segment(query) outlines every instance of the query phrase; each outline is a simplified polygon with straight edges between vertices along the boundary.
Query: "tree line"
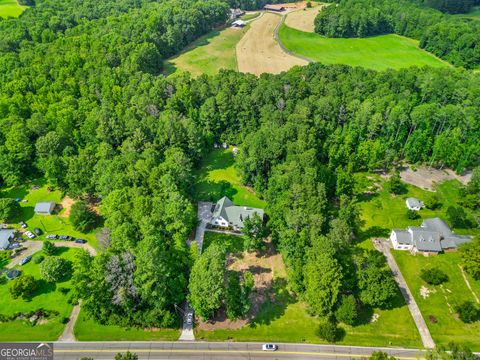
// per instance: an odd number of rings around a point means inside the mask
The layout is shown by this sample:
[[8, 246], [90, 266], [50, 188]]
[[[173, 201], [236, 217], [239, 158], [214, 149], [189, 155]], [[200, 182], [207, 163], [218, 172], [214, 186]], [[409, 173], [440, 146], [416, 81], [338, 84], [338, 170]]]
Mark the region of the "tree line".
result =
[[315, 20], [315, 32], [330, 37], [366, 37], [376, 35], [394, 33], [420, 40], [420, 47], [455, 65], [471, 69], [480, 66], [480, 50], [477, 45], [480, 37], [480, 22], [444, 14], [440, 11], [411, 0], [390, 1], [384, 0], [339, 0], [335, 5], [329, 6], [319, 13]]

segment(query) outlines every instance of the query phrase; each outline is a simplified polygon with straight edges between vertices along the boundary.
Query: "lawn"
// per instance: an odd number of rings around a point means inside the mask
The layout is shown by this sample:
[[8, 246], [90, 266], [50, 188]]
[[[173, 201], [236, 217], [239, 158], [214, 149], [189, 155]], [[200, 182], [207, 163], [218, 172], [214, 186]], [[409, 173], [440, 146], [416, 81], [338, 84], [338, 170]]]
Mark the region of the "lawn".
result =
[[[40, 264], [35, 264], [33, 260], [41, 254], [38, 253], [34, 255], [32, 260], [25, 265], [18, 268], [22, 271], [22, 275], [29, 274], [39, 281], [39, 288], [30, 301], [25, 301], [21, 299], [13, 299], [8, 291], [12, 283], [8, 281], [0, 284], [0, 313], [7, 315], [11, 315], [18, 312], [27, 312], [41, 309], [58, 311], [59, 314], [45, 323], [33, 325], [27, 320], [17, 320], [5, 323], [2, 323], [0, 330], [0, 341], [48, 341], [57, 340], [60, 335], [63, 331], [65, 325], [61, 323], [61, 319], [70, 315], [73, 305], [66, 303], [70, 295], [61, 293], [58, 288], [71, 288], [71, 281], [68, 279], [53, 285], [41, 280], [40, 269]], [[58, 248], [56, 255], [71, 261], [75, 261], [75, 255], [80, 250], [65, 248]]]
[[215, 30], [198, 39], [180, 54], [166, 61], [165, 66], [166, 73], [170, 74], [181, 71], [188, 71], [195, 77], [203, 74], [212, 75], [217, 74], [222, 69], [226, 69], [237, 70], [236, 51], [236, 45], [250, 27], [248, 25], [242, 29], [227, 28], [220, 30]]
[[212, 244], [218, 244], [225, 248], [226, 251], [230, 253], [235, 253], [242, 252], [244, 248], [243, 243], [243, 238], [240, 236], [225, 234], [221, 233], [217, 233], [206, 231], [204, 235], [203, 250], [204, 251]]
[[260, 13], [258, 12], [254, 12], [252, 13], [247, 13], [240, 17], [241, 20], [248, 21], [254, 19], [260, 15]]
[[214, 150], [208, 155], [204, 159], [199, 169], [196, 173], [196, 185], [194, 191], [194, 196], [197, 201], [211, 201], [215, 202], [223, 196], [227, 196], [237, 205], [242, 205], [260, 208], [265, 208], [266, 203], [257, 196], [253, 190], [243, 185], [240, 176], [234, 166], [235, 162], [231, 147], [230, 149], [218, 149]]
[[17, 17], [21, 15], [25, 10], [28, 6], [22, 6], [18, 4], [16, 0], [0, 0], [0, 17], [6, 18], [9, 17]]
[[158, 329], [146, 330], [135, 328], [124, 328], [112, 325], [103, 325], [96, 323], [93, 319], [88, 319], [83, 311], [81, 311], [74, 328], [75, 337], [80, 341], [177, 341], [180, 335], [180, 329]]
[[[66, 209], [62, 209], [58, 213], [51, 215], [38, 215], [34, 213], [35, 203], [43, 201], [52, 201], [59, 205], [62, 201], [62, 193], [58, 190], [54, 190], [50, 191], [48, 187], [41, 179], [32, 184], [6, 188], [2, 188], [0, 192], [0, 197], [6, 197], [15, 199], [17, 198], [21, 199], [21, 214], [19, 218], [15, 220], [14, 227], [19, 228], [18, 221], [24, 221], [27, 225], [29, 230], [33, 232], [33, 228], [40, 228], [43, 234], [35, 239], [44, 239], [47, 234], [69, 235], [78, 238], [83, 238], [87, 240], [89, 244], [98, 250], [99, 246], [98, 241], [95, 235], [100, 229], [96, 229], [87, 234], [76, 231], [71, 224], [68, 217], [64, 215]], [[38, 186], [38, 189], [33, 190], [32, 185]]]
[[450, 65], [418, 47], [418, 41], [393, 34], [364, 38], [327, 38], [315, 33], [303, 32], [289, 27], [284, 24], [280, 27], [279, 36], [284, 46], [295, 53], [325, 64], [344, 64], [352, 66], [360, 66], [376, 70], [395, 69], [416, 66], [446, 67]]
[[[462, 276], [458, 265], [461, 261], [460, 255], [456, 253], [449, 253], [431, 257], [413, 256], [408, 252], [400, 251], [392, 251], [394, 256], [418, 304], [433, 337], [437, 344], [446, 344], [451, 341], [467, 345], [474, 351], [480, 351], [480, 322], [466, 324], [457, 318], [454, 310], [455, 306], [465, 301], [475, 301], [474, 297], [468, 288]], [[450, 280], [441, 286], [431, 286], [422, 281], [419, 276], [422, 268], [436, 267], [447, 273]], [[475, 294], [480, 297], [480, 281], [474, 281], [471, 277], [467, 276]], [[423, 285], [434, 292], [424, 299], [420, 294], [420, 289]], [[434, 316], [437, 322], [436, 324], [429, 320], [429, 316]]]

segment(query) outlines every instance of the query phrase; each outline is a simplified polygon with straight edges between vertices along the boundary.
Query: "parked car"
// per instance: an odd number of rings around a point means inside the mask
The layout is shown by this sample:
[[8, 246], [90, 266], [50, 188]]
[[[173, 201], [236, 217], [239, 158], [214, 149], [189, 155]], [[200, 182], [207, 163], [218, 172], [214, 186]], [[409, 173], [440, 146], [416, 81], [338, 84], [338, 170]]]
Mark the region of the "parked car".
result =
[[19, 224], [22, 228], [26, 228], [27, 226], [25, 222], [21, 221], [20, 220]]
[[86, 240], [79, 238], [74, 241], [74, 242], [78, 244], [86, 244], [87, 242]]
[[32, 232], [28, 231], [27, 232], [26, 230], [25, 235], [29, 238], [31, 239], [36, 237], [35, 236]]
[[65, 235], [61, 235], [60, 234], [59, 239], [64, 240], [70, 241], [73, 240], [73, 237]]
[[12, 269], [8, 271], [7, 270], [6, 277], [8, 280], [12, 280], [19, 276], [21, 272], [19, 270], [15, 269]]
[[54, 234], [50, 234], [46, 235], [46, 238], [49, 239], [54, 240], [52, 239], [57, 239], [58, 237], [58, 235]]
[[21, 248], [23, 246], [17, 242], [13, 242], [9, 245], [8, 249], [12, 250]]
[[37, 236], [40, 236], [42, 233], [41, 229], [37, 228], [34, 228], [34, 231]]
[[265, 351], [276, 351], [278, 348], [278, 346], [274, 344], [263, 344], [262, 346], [262, 350]]
[[192, 325], [193, 321], [193, 315], [191, 312], [187, 314], [187, 319], [186, 321], [188, 325]]
[[30, 261], [32, 257], [30, 256], [28, 256], [24, 258], [18, 263], [22, 266], [24, 265]]

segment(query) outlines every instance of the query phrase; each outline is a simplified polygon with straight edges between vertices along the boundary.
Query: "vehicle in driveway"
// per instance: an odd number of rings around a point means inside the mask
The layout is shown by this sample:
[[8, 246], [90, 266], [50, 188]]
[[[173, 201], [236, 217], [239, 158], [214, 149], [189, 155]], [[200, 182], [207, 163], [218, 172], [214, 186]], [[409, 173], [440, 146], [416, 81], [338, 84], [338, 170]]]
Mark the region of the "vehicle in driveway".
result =
[[27, 226], [25, 222], [21, 221], [20, 220], [19, 224], [21, 227], [25, 229]]
[[278, 346], [274, 344], [263, 344], [262, 346], [262, 350], [265, 351], [276, 351], [278, 348]]
[[20, 271], [16, 269], [12, 269], [8, 271], [7, 270], [6, 277], [8, 280], [12, 280], [19, 276], [20, 275]]
[[32, 239], [36, 237], [35, 236], [32, 232], [28, 231], [26, 231], [25, 234], [28, 238]]
[[59, 239], [69, 241], [73, 240], [74, 239], [70, 236], [65, 235], [61, 235], [60, 237], [59, 235]]
[[47, 236], [46, 234], [46, 239], [53, 240], [58, 238], [58, 235], [54, 234], [48, 234]]
[[192, 325], [193, 321], [193, 315], [191, 312], [187, 314], [187, 319], [186, 321], [188, 325]]
[[37, 228], [34, 228], [34, 233], [38, 236], [40, 236], [42, 233], [41, 229]]
[[86, 244], [87, 242], [86, 240], [79, 238], [74, 241], [74, 242], [78, 244]]
[[14, 249], [18, 249], [23, 247], [23, 245], [21, 245], [21, 244], [17, 242], [14, 242], [10, 244], [8, 248], [8, 249], [12, 250]]
[[18, 263], [22, 266], [24, 265], [30, 261], [32, 257], [30, 256], [28, 256], [24, 258]]

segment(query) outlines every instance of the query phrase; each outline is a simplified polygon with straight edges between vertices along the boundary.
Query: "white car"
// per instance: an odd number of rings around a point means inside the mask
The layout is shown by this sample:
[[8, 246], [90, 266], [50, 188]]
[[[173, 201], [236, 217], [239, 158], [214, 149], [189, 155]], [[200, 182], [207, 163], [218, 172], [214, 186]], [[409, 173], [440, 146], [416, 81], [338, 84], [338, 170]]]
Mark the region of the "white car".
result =
[[278, 348], [278, 346], [274, 344], [263, 344], [262, 346], [262, 350], [265, 351], [276, 351]]
[[28, 231], [27, 232], [26, 230], [25, 235], [29, 238], [31, 239], [36, 237], [35, 236], [32, 232]]
[[186, 321], [188, 325], [192, 325], [193, 321], [193, 315], [192, 313], [188, 313], [187, 316], [187, 321]]

